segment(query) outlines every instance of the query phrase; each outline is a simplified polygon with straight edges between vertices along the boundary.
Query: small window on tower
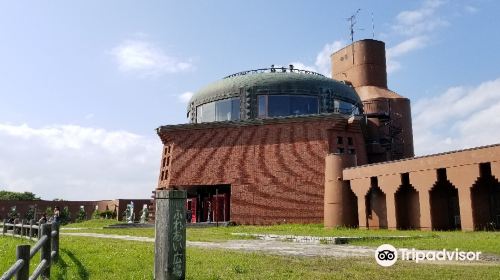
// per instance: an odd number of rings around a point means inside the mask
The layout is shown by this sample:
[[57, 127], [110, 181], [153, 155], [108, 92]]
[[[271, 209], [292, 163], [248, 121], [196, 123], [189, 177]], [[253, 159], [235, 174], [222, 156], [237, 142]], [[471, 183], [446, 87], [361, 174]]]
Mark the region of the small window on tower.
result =
[[337, 144], [343, 144], [343, 137], [339, 136], [337, 138]]
[[344, 152], [344, 148], [337, 148], [337, 153], [339, 154], [343, 154]]
[[348, 143], [348, 145], [352, 146], [353, 144], [353, 138], [352, 137], [348, 137], [347, 139]]

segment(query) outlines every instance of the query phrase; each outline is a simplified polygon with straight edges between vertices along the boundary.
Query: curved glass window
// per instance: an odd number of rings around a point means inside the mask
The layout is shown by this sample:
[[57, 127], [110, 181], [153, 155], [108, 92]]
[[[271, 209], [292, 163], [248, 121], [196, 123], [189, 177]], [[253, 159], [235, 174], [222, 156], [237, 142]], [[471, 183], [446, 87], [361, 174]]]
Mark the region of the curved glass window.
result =
[[345, 114], [354, 115], [359, 115], [359, 110], [357, 106], [345, 101], [339, 100], [334, 100], [334, 112]]
[[240, 102], [239, 98], [229, 98], [208, 103], [201, 105], [196, 108], [196, 123], [208, 122], [221, 121], [236, 120], [240, 119]]
[[274, 117], [296, 115], [319, 114], [319, 98], [316, 96], [288, 95], [258, 95], [258, 117], [262, 118], [269, 117]]

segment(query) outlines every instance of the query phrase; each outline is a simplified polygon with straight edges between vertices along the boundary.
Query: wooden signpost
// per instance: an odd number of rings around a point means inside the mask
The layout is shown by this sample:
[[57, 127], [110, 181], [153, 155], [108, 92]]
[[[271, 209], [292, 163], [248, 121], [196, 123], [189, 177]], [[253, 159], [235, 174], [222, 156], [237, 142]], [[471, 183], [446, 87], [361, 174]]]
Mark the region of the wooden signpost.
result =
[[154, 274], [156, 280], [170, 280], [185, 279], [186, 269], [186, 212], [185, 205], [187, 196], [186, 191], [176, 190], [156, 190], [155, 241], [155, 253]]

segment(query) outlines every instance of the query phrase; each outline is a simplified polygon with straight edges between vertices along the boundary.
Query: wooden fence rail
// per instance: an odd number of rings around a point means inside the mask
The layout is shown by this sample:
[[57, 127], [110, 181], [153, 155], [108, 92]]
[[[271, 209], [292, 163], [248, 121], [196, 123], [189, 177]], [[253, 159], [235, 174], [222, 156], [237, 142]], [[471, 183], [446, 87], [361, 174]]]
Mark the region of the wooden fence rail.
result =
[[[23, 222], [19, 223], [8, 223], [5, 219], [2, 225], [2, 234], [4, 235], [25, 238], [30, 238], [34, 237], [34, 232], [37, 232], [36, 236], [38, 240], [32, 249], [30, 245], [18, 245], [16, 249], [16, 261], [0, 278], [0, 280], [9, 280], [15, 276], [17, 280], [31, 280], [38, 279], [41, 275], [43, 279], [49, 279], [52, 261], [58, 257], [59, 253], [59, 224], [55, 223], [49, 223], [36, 226], [32, 220], [28, 225]], [[35, 269], [30, 277], [29, 274], [30, 261], [39, 250], [40, 252], [40, 262]]]
[[30, 240], [34, 238], [38, 238], [40, 234], [40, 226], [35, 223], [35, 220], [30, 220], [29, 222], [25, 220], [21, 220], [15, 219], [13, 223], [8, 223], [8, 219], [4, 219], [2, 224], [0, 224], [2, 227], [2, 235], [9, 235], [14, 237], [29, 238]]

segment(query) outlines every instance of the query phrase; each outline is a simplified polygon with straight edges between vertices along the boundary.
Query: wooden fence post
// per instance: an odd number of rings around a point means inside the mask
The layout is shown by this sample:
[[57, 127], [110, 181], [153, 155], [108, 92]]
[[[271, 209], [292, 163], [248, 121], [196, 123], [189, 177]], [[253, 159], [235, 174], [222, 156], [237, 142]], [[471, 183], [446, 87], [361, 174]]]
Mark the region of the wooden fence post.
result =
[[18, 245], [16, 249], [16, 254], [17, 260], [23, 260], [24, 262], [22, 268], [17, 272], [16, 276], [16, 280], [28, 280], [29, 276], [30, 260], [30, 245]]
[[33, 234], [33, 228], [34, 220], [32, 219], [30, 220], [29, 231], [29, 239], [32, 240]]
[[59, 255], [59, 232], [60, 228], [59, 223], [54, 223], [52, 229], [52, 230], [56, 232], [54, 236], [51, 238], [53, 238], [52, 243], [52, 251], [55, 252], [54, 255], [54, 259], [56, 259]]
[[162, 280], [185, 279], [186, 267], [186, 212], [185, 205], [187, 196], [186, 191], [176, 190], [158, 190], [156, 193], [155, 232], [155, 255], [154, 272], [156, 280]]
[[42, 225], [44, 224], [40, 223], [39, 222], [38, 229], [38, 233], [37, 231], [38, 238], [39, 240], [42, 236]]
[[16, 225], [18, 221], [18, 219], [14, 219], [13, 222], [13, 227], [12, 236], [15, 237], [16, 233]]
[[5, 219], [3, 221], [3, 228], [2, 233], [5, 237], [5, 235], [7, 232], [7, 227], [6, 225], [8, 221], [9, 220]]
[[41, 249], [40, 256], [40, 261], [43, 261], [45, 258], [47, 262], [46, 264], [46, 268], [42, 273], [42, 279], [50, 279], [51, 254], [51, 239], [52, 241], [51, 234], [52, 228], [51, 224], [47, 223], [42, 225], [41, 232], [42, 232], [42, 236], [46, 236], [48, 237]]
[[20, 234], [21, 238], [25, 235], [25, 231], [24, 224], [25, 226], [24, 220], [25, 219], [21, 220], [21, 227]]

